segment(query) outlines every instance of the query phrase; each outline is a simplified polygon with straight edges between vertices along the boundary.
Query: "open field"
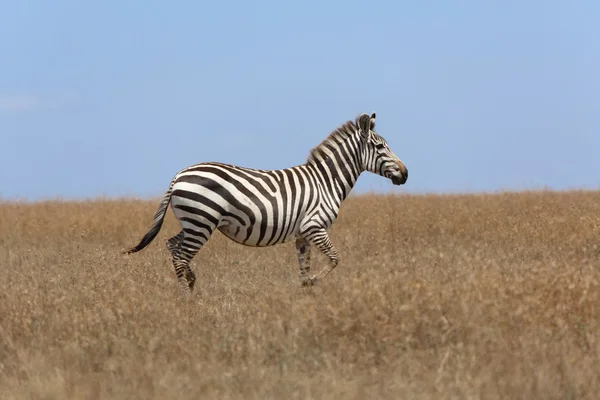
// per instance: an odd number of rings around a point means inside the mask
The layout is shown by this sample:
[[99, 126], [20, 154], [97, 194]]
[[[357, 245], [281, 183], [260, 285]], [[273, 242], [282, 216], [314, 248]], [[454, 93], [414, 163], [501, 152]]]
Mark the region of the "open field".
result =
[[[596, 399], [600, 389], [600, 192], [534, 193], [456, 196], [363, 196], [348, 199], [330, 234], [341, 255], [341, 265], [314, 288], [300, 288], [294, 243], [259, 250], [241, 246], [216, 233], [192, 263], [198, 279], [192, 301], [181, 301], [164, 240], [179, 231], [171, 211], [157, 239], [143, 252], [127, 256], [119, 253], [138, 242], [150, 225], [158, 201], [119, 200], [72, 203], [0, 204], [0, 399], [166, 399], [209, 398], [228, 399], [389, 398], [400, 399]], [[320, 269], [326, 258], [314, 255], [312, 269]]]

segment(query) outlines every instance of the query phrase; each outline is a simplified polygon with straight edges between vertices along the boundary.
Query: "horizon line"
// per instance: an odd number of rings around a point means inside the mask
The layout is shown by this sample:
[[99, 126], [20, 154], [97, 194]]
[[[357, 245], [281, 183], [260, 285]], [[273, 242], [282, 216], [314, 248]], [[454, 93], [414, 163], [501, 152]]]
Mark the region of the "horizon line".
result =
[[[591, 193], [600, 192], [600, 187], [593, 188], [587, 187], [578, 187], [559, 189], [545, 186], [545, 187], [518, 189], [463, 190], [453, 191], [436, 191], [432, 190], [414, 191], [388, 191], [362, 190], [358, 192], [352, 191], [346, 199], [365, 197], [427, 197], [488, 196], [530, 194], [545, 194]], [[23, 197], [3, 197], [0, 193], [0, 205], [13, 204], [30, 204], [54, 202], [63, 203], [82, 203], [106, 201], [155, 201], [160, 200], [165, 193], [159, 193], [154, 195], [139, 195], [133, 194], [125, 195], [106, 195], [100, 194], [92, 196], [63, 196], [59, 195], [47, 196], [40, 196], [34, 199]]]

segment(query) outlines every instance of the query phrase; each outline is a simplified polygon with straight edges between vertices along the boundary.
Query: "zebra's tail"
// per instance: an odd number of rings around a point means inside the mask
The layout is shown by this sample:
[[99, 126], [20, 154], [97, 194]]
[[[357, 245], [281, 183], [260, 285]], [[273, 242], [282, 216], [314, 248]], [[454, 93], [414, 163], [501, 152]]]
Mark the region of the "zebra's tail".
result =
[[144, 236], [141, 240], [138, 245], [124, 252], [124, 254], [129, 254], [137, 252], [143, 249], [151, 243], [161, 229], [170, 201], [171, 201], [172, 189], [174, 183], [174, 179], [170, 185], [167, 191], [163, 197], [157, 210], [154, 216], [154, 220], [152, 225], [150, 229]]

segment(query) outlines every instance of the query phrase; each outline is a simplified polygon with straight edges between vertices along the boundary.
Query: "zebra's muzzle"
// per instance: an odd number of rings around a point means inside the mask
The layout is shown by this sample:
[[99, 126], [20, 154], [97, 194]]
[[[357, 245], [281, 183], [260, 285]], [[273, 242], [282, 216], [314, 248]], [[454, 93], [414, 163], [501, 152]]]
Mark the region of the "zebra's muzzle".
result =
[[394, 185], [401, 185], [405, 184], [408, 178], [408, 170], [405, 168], [397, 174], [395, 174], [391, 176], [391, 180]]
[[395, 176], [392, 176], [391, 180], [394, 185], [402, 185], [406, 183], [407, 179], [407, 175], [399, 175]]

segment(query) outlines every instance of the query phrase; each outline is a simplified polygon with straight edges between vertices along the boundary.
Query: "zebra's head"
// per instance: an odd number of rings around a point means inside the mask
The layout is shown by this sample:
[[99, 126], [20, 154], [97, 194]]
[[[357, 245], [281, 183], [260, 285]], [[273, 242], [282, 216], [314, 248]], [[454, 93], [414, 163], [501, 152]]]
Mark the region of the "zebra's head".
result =
[[408, 170], [404, 163], [393, 152], [385, 139], [374, 131], [375, 126], [376, 112], [370, 116], [365, 113], [360, 116], [358, 120], [358, 124], [360, 132], [364, 145], [362, 154], [363, 166], [364, 170], [380, 175], [391, 180], [394, 185], [402, 185], [407, 181], [408, 175]]

